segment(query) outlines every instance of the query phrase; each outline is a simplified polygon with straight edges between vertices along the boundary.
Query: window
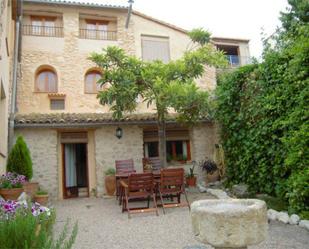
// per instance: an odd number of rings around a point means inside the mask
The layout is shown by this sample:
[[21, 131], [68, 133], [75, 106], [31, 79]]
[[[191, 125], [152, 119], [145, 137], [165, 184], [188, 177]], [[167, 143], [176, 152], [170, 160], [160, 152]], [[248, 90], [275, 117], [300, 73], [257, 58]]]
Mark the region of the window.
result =
[[97, 92], [101, 90], [101, 88], [100, 84], [97, 84], [98, 81], [101, 77], [102, 76], [100, 72], [95, 70], [87, 73], [85, 77], [85, 93], [99, 93]]
[[[166, 131], [166, 152], [168, 161], [184, 161], [191, 160], [191, 152], [190, 145], [189, 132], [187, 129], [175, 128], [174, 129], [170, 129]], [[158, 130], [144, 130], [143, 134], [144, 144], [144, 158], [155, 157], [159, 157]]]
[[103, 40], [107, 40], [107, 33], [108, 35], [107, 28], [108, 23], [109, 22], [105, 21], [87, 20], [86, 29], [87, 30], [86, 37], [90, 39], [96, 39]]
[[55, 18], [53, 17], [31, 17], [32, 33], [32, 35], [47, 36], [55, 36]]
[[65, 100], [63, 99], [50, 99], [50, 109], [53, 110], [64, 110], [65, 108]]
[[36, 76], [36, 86], [35, 88], [36, 92], [57, 92], [57, 77], [54, 71], [53, 71], [49, 69], [43, 69], [38, 72]]
[[143, 36], [142, 37], [142, 59], [145, 61], [161, 60], [166, 63], [170, 60], [169, 42], [169, 38], [165, 37]]

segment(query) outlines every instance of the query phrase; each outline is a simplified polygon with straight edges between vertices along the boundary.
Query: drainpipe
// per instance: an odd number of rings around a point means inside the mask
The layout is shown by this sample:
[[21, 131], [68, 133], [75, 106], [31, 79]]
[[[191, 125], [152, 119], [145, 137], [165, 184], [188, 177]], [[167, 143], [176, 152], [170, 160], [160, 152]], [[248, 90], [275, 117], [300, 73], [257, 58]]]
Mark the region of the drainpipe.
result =
[[9, 122], [8, 127], [9, 125], [8, 138], [8, 147], [9, 151], [13, 146], [14, 142], [14, 121], [16, 110], [16, 104], [17, 82], [17, 76], [19, 65], [20, 57], [19, 57], [21, 34], [22, 11], [22, 0], [18, 0], [17, 5], [17, 15], [15, 25], [15, 34], [13, 62], [13, 69], [12, 86], [11, 103], [9, 117]]
[[128, 1], [129, 5], [128, 12], [126, 21], [125, 28], [128, 29], [130, 19], [132, 11], [132, 6], [134, 2], [133, 0], [130, 0]]

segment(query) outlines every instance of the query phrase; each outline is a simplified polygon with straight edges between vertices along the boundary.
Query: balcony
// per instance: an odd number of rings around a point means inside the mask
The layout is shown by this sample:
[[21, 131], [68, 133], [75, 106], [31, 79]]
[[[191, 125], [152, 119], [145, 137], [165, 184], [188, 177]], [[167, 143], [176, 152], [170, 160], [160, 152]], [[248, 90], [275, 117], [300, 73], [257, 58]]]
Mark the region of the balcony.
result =
[[48, 26], [34, 25], [23, 25], [22, 31], [23, 29], [23, 35], [32, 36], [37, 36], [54, 37], [63, 37], [63, 27]]
[[82, 39], [86, 39], [101, 40], [109, 40], [116, 41], [117, 39], [117, 31], [110, 31], [94, 29], [80, 29], [79, 37]]
[[252, 62], [251, 58], [246, 56], [230, 55], [226, 55], [226, 57], [231, 68], [232, 67], [238, 67], [243, 65], [250, 64]]

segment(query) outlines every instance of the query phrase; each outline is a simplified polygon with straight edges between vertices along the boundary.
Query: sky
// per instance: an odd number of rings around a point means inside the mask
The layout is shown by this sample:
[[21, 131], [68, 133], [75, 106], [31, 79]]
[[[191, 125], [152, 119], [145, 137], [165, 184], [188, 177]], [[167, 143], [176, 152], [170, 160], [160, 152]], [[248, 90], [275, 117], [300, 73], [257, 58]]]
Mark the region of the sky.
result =
[[[262, 51], [262, 32], [268, 36], [272, 34], [280, 24], [279, 17], [281, 11], [285, 11], [288, 6], [287, 0], [189, 0], [134, 0], [133, 9], [156, 18], [175, 25], [188, 30], [201, 27], [211, 32], [213, 36], [221, 37], [242, 38], [251, 40], [249, 44], [251, 56], [259, 58]], [[80, 2], [89, 2], [107, 4], [113, 4], [127, 6], [128, 0], [77, 0]]]

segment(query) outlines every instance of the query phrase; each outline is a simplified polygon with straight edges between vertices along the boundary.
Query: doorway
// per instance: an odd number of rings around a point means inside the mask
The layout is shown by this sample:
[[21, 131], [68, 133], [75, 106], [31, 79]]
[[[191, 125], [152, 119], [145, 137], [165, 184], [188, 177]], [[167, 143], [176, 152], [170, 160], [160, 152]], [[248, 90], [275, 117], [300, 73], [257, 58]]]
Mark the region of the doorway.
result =
[[63, 194], [64, 198], [85, 197], [89, 196], [88, 176], [87, 153], [87, 143], [62, 143], [63, 159], [63, 166], [64, 164], [63, 171]]

